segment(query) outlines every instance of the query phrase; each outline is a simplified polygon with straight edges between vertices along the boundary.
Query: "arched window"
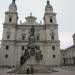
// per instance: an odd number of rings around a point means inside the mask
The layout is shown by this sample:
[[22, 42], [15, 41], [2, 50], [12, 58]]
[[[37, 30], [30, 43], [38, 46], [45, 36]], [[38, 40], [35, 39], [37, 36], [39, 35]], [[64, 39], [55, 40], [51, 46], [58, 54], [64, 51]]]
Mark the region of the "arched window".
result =
[[52, 46], [52, 50], [55, 50], [55, 46]]
[[54, 40], [54, 35], [53, 36], [52, 34], [51, 39]]
[[22, 36], [22, 40], [25, 40], [25, 36], [23, 34]]
[[37, 40], [39, 40], [39, 36], [37, 36]]
[[22, 50], [24, 50], [24, 46], [22, 46]]
[[25, 33], [22, 33], [21, 36], [22, 36], [22, 40], [25, 40]]
[[51, 17], [50, 19], [50, 23], [54, 22], [53, 21]]
[[12, 22], [12, 18], [10, 16], [9, 18], [9, 22]]
[[7, 39], [10, 39], [10, 34], [7, 34]]
[[36, 34], [36, 40], [39, 41], [40, 39], [40, 33], [38, 31]]
[[55, 58], [55, 54], [54, 53], [53, 58]]
[[10, 49], [9, 48], [8, 44], [7, 46], [6, 44], [6, 50]]
[[6, 53], [5, 58], [8, 58], [8, 55]]

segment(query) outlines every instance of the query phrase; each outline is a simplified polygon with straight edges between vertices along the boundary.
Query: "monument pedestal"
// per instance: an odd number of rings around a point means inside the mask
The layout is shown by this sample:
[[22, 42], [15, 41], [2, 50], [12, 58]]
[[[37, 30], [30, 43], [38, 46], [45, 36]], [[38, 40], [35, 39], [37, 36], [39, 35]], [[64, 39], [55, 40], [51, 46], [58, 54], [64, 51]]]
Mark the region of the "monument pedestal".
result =
[[21, 74], [45, 74], [55, 72], [59, 72], [55, 70], [54, 69], [47, 65], [29, 65], [31, 64], [28, 65], [18, 66], [13, 70], [8, 73]]

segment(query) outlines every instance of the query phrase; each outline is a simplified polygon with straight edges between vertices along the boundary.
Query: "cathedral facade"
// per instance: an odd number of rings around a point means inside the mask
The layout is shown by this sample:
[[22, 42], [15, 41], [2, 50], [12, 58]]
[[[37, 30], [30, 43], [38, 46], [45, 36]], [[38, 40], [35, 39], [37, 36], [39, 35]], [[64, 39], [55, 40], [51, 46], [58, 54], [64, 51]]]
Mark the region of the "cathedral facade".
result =
[[[39, 63], [39, 64], [46, 65], [53, 65], [51, 66], [59, 65], [61, 64], [60, 49], [60, 44], [58, 32], [58, 26], [56, 18], [56, 13], [53, 12], [53, 8], [48, 0], [45, 8], [45, 11], [43, 19], [44, 20], [44, 24], [43, 24], [36, 22], [36, 17], [32, 16], [32, 15], [31, 13], [29, 17], [28, 15], [25, 19], [27, 20], [23, 23], [18, 24], [18, 17], [17, 6], [15, 2], [15, 0], [13, 0], [11, 4], [9, 6], [9, 10], [5, 12], [5, 20], [3, 26], [3, 32], [1, 44], [0, 57], [1, 57], [0, 60], [1, 61], [0, 64], [2, 66], [14, 66], [21, 65], [21, 58], [24, 54], [26, 49], [27, 49], [28, 45], [27, 47], [29, 40], [29, 36], [32, 31], [32, 35], [33, 33], [35, 37], [35, 45], [36, 45], [39, 47], [37, 48], [41, 50], [42, 57], [43, 57]], [[34, 63], [38, 64], [34, 61], [33, 57], [30, 61], [27, 61], [27, 63], [31, 63], [29, 62], [36, 64]]]

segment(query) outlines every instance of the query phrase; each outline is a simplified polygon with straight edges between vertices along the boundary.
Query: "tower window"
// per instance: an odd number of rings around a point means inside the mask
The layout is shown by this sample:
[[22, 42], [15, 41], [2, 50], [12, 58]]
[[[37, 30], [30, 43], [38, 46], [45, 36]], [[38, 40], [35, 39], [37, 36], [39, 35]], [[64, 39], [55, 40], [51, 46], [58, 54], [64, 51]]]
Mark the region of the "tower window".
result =
[[53, 55], [53, 58], [55, 58], [55, 55]]
[[8, 58], [8, 55], [6, 53], [5, 58]]
[[11, 16], [9, 19], [9, 22], [13, 21], [12, 20]]
[[53, 36], [52, 34], [51, 39], [54, 40], [54, 35]]
[[7, 39], [10, 39], [10, 35], [8, 33], [7, 35]]
[[7, 46], [6, 44], [6, 50], [10, 49], [9, 48], [8, 44]]
[[24, 50], [24, 46], [22, 46], [22, 50]]
[[55, 50], [55, 46], [52, 46], [52, 50]]
[[54, 22], [53, 21], [51, 17], [50, 19], [50, 23]]

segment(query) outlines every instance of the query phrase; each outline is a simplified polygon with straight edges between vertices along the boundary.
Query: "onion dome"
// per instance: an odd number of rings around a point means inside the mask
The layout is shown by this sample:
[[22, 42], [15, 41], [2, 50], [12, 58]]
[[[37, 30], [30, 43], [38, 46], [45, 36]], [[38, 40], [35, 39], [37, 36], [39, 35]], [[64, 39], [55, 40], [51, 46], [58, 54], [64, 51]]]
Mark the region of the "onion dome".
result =
[[12, 2], [9, 6], [9, 11], [16, 11], [17, 9], [17, 7], [15, 3], [15, 0], [12, 0]]

